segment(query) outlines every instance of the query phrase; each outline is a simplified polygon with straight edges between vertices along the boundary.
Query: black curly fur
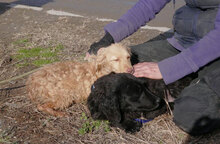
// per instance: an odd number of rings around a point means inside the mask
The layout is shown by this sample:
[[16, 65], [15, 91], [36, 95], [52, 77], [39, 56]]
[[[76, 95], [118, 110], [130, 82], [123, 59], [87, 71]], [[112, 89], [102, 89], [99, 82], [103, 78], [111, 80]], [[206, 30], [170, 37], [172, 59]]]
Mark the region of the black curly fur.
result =
[[[108, 120], [112, 126], [118, 127], [123, 129], [127, 132], [131, 132], [132, 133], [140, 130], [142, 123], [133, 120], [142, 116], [148, 119], [151, 119], [161, 114], [166, 112], [166, 107], [165, 102], [163, 98], [165, 89], [170, 87], [172, 94], [177, 94], [181, 91], [182, 87], [179, 83], [175, 83], [167, 87], [162, 80], [155, 80], [144, 78], [137, 78], [130, 74], [126, 73], [122, 73], [118, 74], [114, 73], [111, 73], [102, 77], [95, 81], [91, 89], [92, 89], [90, 94], [88, 98], [87, 104], [93, 119], [97, 119]], [[177, 89], [176, 90], [172, 90], [175, 86]]]

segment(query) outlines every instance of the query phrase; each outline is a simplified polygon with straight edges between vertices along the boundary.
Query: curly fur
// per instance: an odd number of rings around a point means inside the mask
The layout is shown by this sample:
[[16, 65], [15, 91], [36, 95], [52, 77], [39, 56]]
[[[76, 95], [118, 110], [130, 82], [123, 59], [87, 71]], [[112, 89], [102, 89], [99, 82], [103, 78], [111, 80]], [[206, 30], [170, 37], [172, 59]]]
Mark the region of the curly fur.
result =
[[95, 119], [104, 119], [109, 120], [111, 125], [117, 127], [121, 128], [129, 132], [135, 132], [140, 130], [142, 124], [133, 120], [142, 116], [148, 119], [151, 119], [165, 112], [166, 112], [166, 106], [165, 102], [163, 98], [165, 89], [172, 89], [171, 94], [178, 95], [183, 88], [183, 85], [179, 82], [175, 83], [166, 87], [165, 83], [161, 80], [155, 80], [144, 78], [137, 78], [130, 74], [126, 73], [122, 73], [118, 74], [112, 73], [102, 77], [95, 81], [92, 87], [92, 90], [88, 98], [87, 103], [89, 109], [92, 117]]
[[36, 103], [38, 110], [48, 113], [55, 116], [63, 116], [66, 114], [60, 111], [58, 111], [68, 107], [73, 103], [78, 103], [86, 100], [90, 92], [90, 88], [92, 84], [96, 79], [113, 71], [116, 72], [125, 72], [132, 67], [130, 61], [130, 52], [128, 48], [123, 46], [119, 44], [113, 44], [107, 48], [103, 48], [99, 50], [97, 56], [93, 56], [91, 61], [82, 63], [80, 62], [64, 61], [66, 62], [59, 62], [42, 67], [40, 70], [30, 75], [26, 83], [28, 95], [32, 101]]

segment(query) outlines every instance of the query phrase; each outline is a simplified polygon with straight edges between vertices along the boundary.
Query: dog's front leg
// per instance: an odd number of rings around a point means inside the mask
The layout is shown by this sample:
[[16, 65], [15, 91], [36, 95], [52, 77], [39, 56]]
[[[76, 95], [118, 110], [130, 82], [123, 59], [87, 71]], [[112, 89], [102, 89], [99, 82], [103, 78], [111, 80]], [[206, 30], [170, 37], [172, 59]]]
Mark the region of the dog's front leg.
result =
[[38, 104], [37, 108], [38, 110], [46, 113], [57, 117], [61, 117], [68, 116], [65, 112], [60, 112], [62, 111], [55, 110], [55, 104], [51, 103], [53, 102], [47, 102], [49, 103], [39, 104]]

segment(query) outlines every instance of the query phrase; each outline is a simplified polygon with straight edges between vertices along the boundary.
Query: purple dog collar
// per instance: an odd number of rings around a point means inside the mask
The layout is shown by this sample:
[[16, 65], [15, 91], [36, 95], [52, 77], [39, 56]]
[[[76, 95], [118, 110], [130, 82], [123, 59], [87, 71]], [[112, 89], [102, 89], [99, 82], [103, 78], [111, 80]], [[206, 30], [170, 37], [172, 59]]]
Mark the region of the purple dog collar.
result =
[[146, 119], [148, 120], [144, 119], [136, 119], [134, 120], [143, 124], [144, 123], [146, 123], [153, 120], [154, 119]]

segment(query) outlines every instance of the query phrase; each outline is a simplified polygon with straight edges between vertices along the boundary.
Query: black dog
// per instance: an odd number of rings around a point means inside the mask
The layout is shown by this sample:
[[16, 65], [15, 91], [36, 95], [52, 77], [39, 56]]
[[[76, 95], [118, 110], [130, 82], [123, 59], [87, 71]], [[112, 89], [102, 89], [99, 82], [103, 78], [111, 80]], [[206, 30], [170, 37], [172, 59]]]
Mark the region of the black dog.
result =
[[[126, 73], [117, 74], [115, 73], [111, 73], [96, 80], [91, 88], [91, 92], [88, 98], [87, 104], [91, 114], [92, 118], [95, 119], [109, 120], [110, 124], [113, 126], [125, 129], [126, 132], [135, 132], [140, 130], [142, 123], [135, 121], [136, 118], [140, 118], [142, 116], [148, 119], [151, 119], [163, 113], [167, 110], [165, 102], [163, 98], [164, 94], [164, 90], [168, 88], [162, 80], [155, 80], [144, 78], [137, 78], [130, 74]], [[170, 89], [172, 94], [178, 94], [182, 89], [179, 84], [175, 84], [170, 87], [178, 87], [178, 90], [174, 91]]]

